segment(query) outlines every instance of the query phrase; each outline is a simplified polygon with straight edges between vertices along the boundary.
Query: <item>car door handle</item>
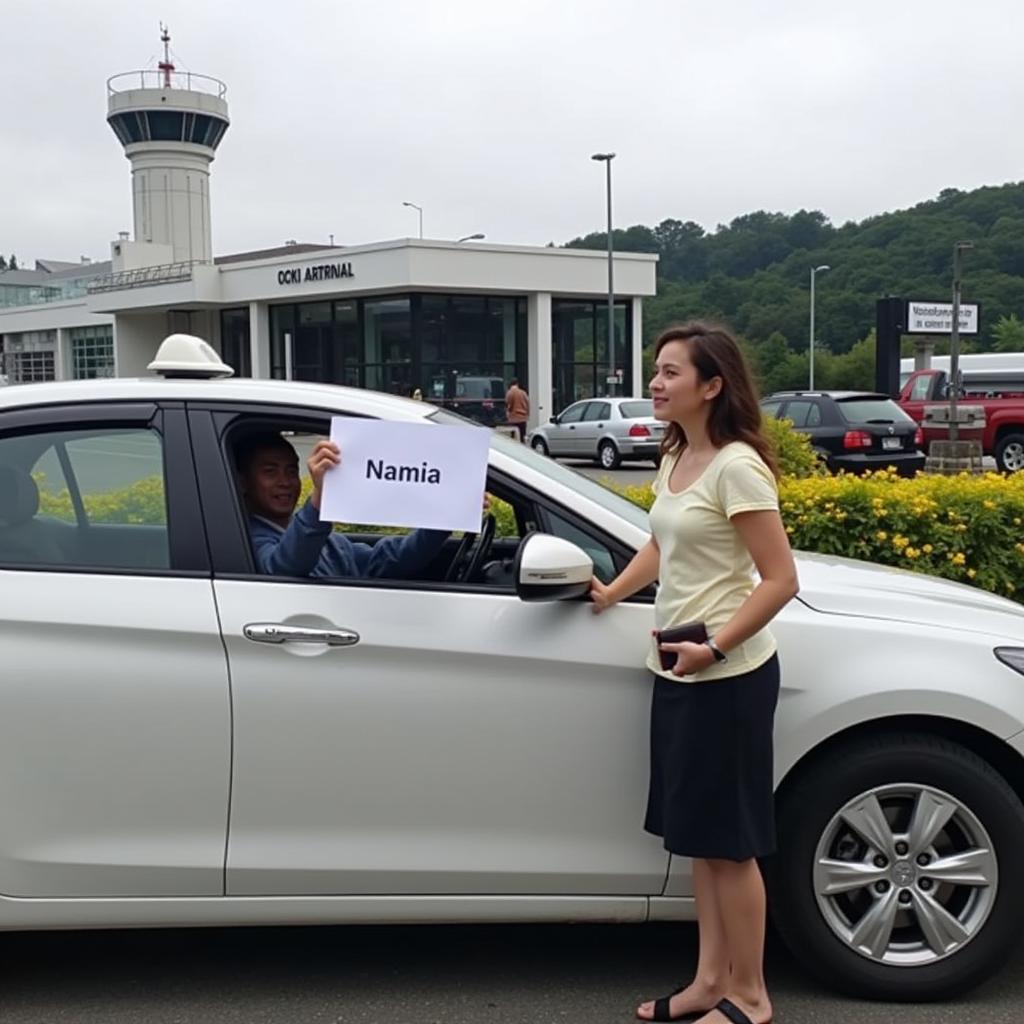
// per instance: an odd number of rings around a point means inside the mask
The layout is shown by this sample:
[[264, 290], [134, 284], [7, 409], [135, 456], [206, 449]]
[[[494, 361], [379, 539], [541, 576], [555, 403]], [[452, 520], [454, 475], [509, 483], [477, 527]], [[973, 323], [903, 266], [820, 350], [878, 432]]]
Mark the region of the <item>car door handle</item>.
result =
[[243, 626], [243, 633], [246, 638], [255, 642], [276, 644], [289, 643], [313, 643], [336, 647], [345, 647], [357, 644], [361, 638], [357, 632], [345, 629], [324, 629], [294, 626], [277, 623], [254, 623]]

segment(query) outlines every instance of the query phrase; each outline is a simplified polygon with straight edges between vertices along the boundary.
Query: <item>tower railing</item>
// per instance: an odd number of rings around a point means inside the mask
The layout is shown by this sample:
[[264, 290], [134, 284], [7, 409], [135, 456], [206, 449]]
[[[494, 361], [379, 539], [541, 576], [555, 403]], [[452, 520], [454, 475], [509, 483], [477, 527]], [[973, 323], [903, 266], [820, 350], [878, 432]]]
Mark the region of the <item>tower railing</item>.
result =
[[193, 268], [197, 266], [211, 266], [213, 261], [193, 260], [182, 262], [130, 269], [117, 272], [97, 278], [88, 284], [88, 293], [93, 294], [101, 292], [191, 280], [193, 276]]
[[215, 96], [223, 100], [226, 95], [226, 84], [215, 78], [190, 72], [146, 69], [123, 73], [113, 76], [107, 80], [108, 96], [137, 89], [151, 89], [156, 90], [170, 88], [179, 90], [199, 92]]

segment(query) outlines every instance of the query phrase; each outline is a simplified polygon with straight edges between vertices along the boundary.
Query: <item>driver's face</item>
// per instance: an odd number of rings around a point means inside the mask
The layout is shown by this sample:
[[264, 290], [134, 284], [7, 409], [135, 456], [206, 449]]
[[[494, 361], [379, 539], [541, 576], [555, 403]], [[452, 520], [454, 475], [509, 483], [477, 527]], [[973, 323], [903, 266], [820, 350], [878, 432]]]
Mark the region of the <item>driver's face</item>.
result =
[[243, 486], [245, 498], [250, 511], [281, 525], [286, 525], [294, 511], [300, 495], [301, 487], [298, 458], [292, 450], [279, 447], [261, 449], [254, 454], [243, 476]]

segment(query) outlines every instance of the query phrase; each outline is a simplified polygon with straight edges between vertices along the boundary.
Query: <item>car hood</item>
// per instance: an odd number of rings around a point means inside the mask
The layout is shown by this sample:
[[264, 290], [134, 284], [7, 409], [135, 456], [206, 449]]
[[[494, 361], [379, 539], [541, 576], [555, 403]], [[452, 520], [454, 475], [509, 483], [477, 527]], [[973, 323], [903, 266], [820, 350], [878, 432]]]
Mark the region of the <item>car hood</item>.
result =
[[800, 552], [797, 556], [800, 585], [799, 599], [818, 612], [888, 619], [1016, 639], [1024, 645], [1024, 606], [973, 587], [918, 573], [840, 557]]

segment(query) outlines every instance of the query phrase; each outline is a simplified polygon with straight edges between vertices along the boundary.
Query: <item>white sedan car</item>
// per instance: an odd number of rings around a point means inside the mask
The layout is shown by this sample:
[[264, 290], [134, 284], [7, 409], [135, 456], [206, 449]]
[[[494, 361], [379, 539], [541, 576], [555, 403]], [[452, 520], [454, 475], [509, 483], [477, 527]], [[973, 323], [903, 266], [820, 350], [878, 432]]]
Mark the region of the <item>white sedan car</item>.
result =
[[[234, 466], [233, 447], [251, 430], [323, 435], [335, 414], [433, 424], [457, 421], [431, 405], [338, 387], [258, 380], [186, 379], [110, 380], [8, 387], [0, 402], [0, 930], [346, 922], [656, 921], [693, 919], [691, 867], [643, 831], [650, 680], [643, 667], [652, 621], [652, 595], [645, 592], [597, 619], [584, 598], [591, 571], [608, 580], [648, 538], [645, 513], [589, 480], [499, 435], [491, 440], [488, 490], [512, 506], [509, 530], [453, 539], [421, 579], [384, 581], [277, 577], [255, 572]], [[765, 864], [776, 925], [802, 962], [830, 983], [866, 996], [918, 1001], [947, 997], [988, 977], [1010, 953], [1024, 920], [1024, 608], [973, 589], [851, 561], [800, 554], [801, 593], [775, 622], [784, 672], [775, 761], [781, 850]]]

